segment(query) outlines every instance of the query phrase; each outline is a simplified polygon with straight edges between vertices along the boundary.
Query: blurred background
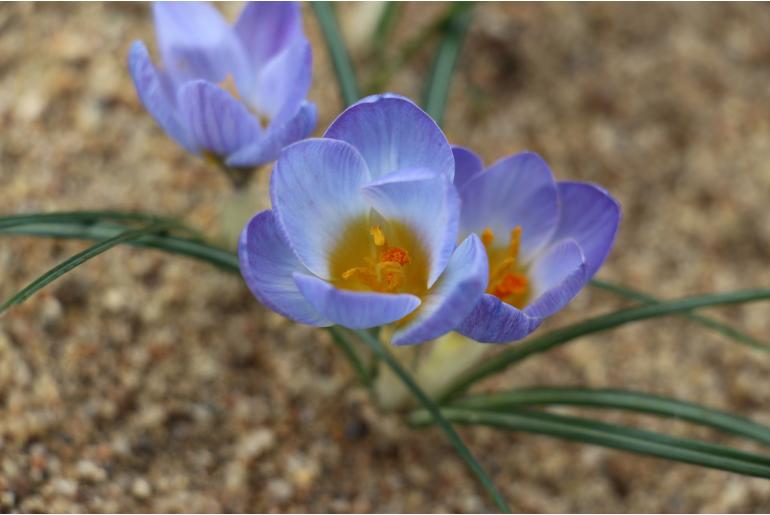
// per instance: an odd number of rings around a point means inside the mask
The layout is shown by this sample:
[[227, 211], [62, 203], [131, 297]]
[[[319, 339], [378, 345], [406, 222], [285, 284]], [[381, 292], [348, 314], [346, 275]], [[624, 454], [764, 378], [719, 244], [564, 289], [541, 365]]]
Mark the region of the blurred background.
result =
[[[206, 265], [154, 251], [120, 247], [86, 264], [0, 318], [0, 511], [367, 511], [400, 512], [483, 511], [494, 508], [438, 430], [410, 431], [399, 415], [383, 415], [371, 404], [326, 333], [294, 324], [260, 306], [238, 279]], [[558, 178], [598, 182], [620, 199], [625, 213], [616, 246], [599, 275], [664, 298], [770, 285], [770, 7], [763, 4], [511, 4], [479, 3], [458, 64], [444, 123], [450, 142], [472, 147], [489, 163], [525, 148], [542, 154]], [[156, 49], [149, 6], [128, 4], [0, 4], [0, 211], [4, 214], [86, 208], [138, 210], [181, 216], [205, 231], [216, 232], [218, 204], [231, 195], [227, 178], [168, 139], [138, 102], [125, 64], [130, 41], [140, 38]], [[582, 511], [603, 512], [770, 511], [770, 482], [532, 435], [463, 428], [462, 433], [517, 512]], [[479, 388], [546, 385], [629, 388], [700, 402], [770, 424], [770, 358], [680, 319], [658, 319], [582, 339], [532, 359]], [[87, 243], [4, 237], [0, 242], [0, 297], [5, 298]], [[312, 98], [319, 107], [318, 135], [341, 110], [336, 81], [314, 16], [305, 4], [305, 27], [315, 48]], [[364, 84], [377, 73], [369, 44], [378, 6], [337, 4], [337, 10]], [[445, 11], [447, 4], [403, 4], [390, 44], [380, 50], [390, 61]], [[412, 59], [394, 73], [386, 89], [419, 99], [436, 43], [421, 45]], [[565, 311], [547, 321], [547, 329], [624, 305], [612, 295], [588, 287]], [[770, 310], [766, 303], [708, 312], [765, 341], [770, 340]], [[638, 415], [598, 413], [607, 420], [727, 443], [733, 440], [707, 430]], [[227, 4], [223, 9], [234, 19], [240, 6]]]

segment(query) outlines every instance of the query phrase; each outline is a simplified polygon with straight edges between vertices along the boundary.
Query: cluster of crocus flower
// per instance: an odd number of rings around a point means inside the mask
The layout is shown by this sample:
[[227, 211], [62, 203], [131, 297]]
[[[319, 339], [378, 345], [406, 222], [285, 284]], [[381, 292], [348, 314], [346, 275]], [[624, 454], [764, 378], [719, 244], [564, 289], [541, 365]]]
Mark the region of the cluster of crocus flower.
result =
[[242, 273], [255, 296], [272, 309], [296, 321], [317, 326], [338, 325], [358, 329], [394, 324], [393, 344], [400, 345], [425, 342], [454, 330], [479, 342], [502, 343], [523, 338], [537, 328], [542, 320], [564, 307], [593, 276], [610, 251], [620, 219], [619, 205], [604, 190], [591, 184], [555, 181], [546, 163], [534, 153], [522, 153], [503, 159], [485, 171], [480, 159], [468, 149], [452, 147], [432, 119], [408, 99], [390, 94], [366, 98], [341, 113], [321, 138], [295, 143], [284, 150], [276, 163], [271, 181], [272, 210], [259, 213], [244, 228], [239, 248]]
[[128, 62], [141, 100], [167, 133], [192, 152], [211, 157], [230, 167], [253, 167], [276, 159], [270, 186], [272, 209], [257, 213], [244, 227], [238, 246], [242, 275], [254, 295], [269, 308], [298, 322], [321, 327], [336, 324], [357, 330], [392, 324], [392, 344], [419, 344], [454, 331], [479, 342], [504, 343], [527, 337], [546, 318], [564, 307], [599, 269], [611, 249], [620, 219], [620, 206], [606, 191], [593, 184], [555, 181], [547, 164], [533, 152], [506, 157], [485, 170], [480, 158], [469, 149], [451, 146], [437, 124], [409, 99], [391, 94], [368, 97], [348, 108], [329, 127], [322, 138], [306, 139], [316, 124], [316, 108], [305, 100], [310, 82], [310, 48], [303, 34], [297, 4], [263, 2], [247, 4], [233, 28], [227, 25], [216, 10], [205, 4], [155, 3], [154, 12], [164, 70], [155, 69], [142, 42], [133, 45]]
[[154, 67], [145, 44], [138, 41], [133, 43], [129, 56], [129, 68], [142, 103], [165, 131], [188, 151], [215, 160], [231, 168], [252, 168], [275, 160], [283, 147], [308, 136], [316, 126], [316, 106], [305, 99], [311, 83], [312, 61], [311, 48], [302, 30], [299, 5], [289, 2], [248, 2], [232, 27], [213, 6], [200, 2], [159, 2], [152, 5], [162, 68]]

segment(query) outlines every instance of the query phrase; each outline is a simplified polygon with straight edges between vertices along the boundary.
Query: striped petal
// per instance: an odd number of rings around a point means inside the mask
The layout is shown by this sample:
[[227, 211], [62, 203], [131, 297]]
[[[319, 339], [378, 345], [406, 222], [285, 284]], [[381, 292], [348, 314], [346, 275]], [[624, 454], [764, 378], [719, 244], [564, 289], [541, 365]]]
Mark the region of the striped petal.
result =
[[196, 146], [209, 151], [219, 156], [225, 157], [261, 139], [261, 129], [259, 123], [251, 113], [227, 91], [206, 81], [197, 80], [186, 83], [179, 91], [178, 100], [180, 114], [186, 125]]
[[451, 181], [454, 176], [454, 160], [450, 146], [438, 125], [423, 111], [411, 101], [402, 97], [388, 94], [368, 97], [349, 107], [330, 126], [324, 136], [330, 138], [346, 141], [352, 145], [362, 154], [374, 180], [396, 171], [408, 168], [427, 168], [447, 175]]
[[536, 154], [527, 152], [514, 155], [497, 162], [486, 171], [469, 180], [460, 190], [463, 208], [461, 217], [460, 232], [461, 236], [470, 232], [481, 234], [487, 226], [496, 234], [508, 235], [515, 226], [521, 226], [522, 232], [520, 252], [523, 260], [528, 260], [548, 242], [556, 226], [559, 214], [557, 189], [550, 170], [545, 162]]
[[459, 321], [466, 318], [484, 291], [488, 280], [488, 262], [484, 246], [476, 235], [472, 234], [456, 249], [446, 269], [434, 287], [431, 289], [413, 318], [393, 334], [392, 342], [397, 345], [415, 344], [434, 339], [454, 329]]
[[145, 44], [137, 40], [132, 45], [129, 55], [129, 69], [138, 95], [142, 103], [152, 116], [165, 131], [171, 137], [191, 153], [197, 153], [197, 148], [193, 143], [189, 134], [179, 118], [176, 108], [176, 101], [173, 89], [168, 83], [167, 79], [158, 71], [152, 63]]
[[575, 240], [585, 256], [586, 266], [586, 273], [589, 279], [596, 273], [607, 257], [613, 245], [621, 217], [621, 209], [619, 203], [601, 187], [591, 184], [576, 182], [559, 182], [557, 185], [561, 207], [559, 221], [551, 241], [557, 241], [566, 238]]
[[238, 249], [241, 273], [253, 294], [264, 304], [271, 309], [295, 321], [316, 326], [328, 326], [333, 324], [323, 317], [318, 312], [305, 298], [300, 292], [293, 278], [294, 273], [307, 271], [290, 249], [286, 239], [276, 221], [272, 212], [268, 210], [258, 213], [247, 223], [241, 235]]
[[287, 236], [290, 245], [301, 262], [314, 274], [325, 279], [330, 279], [329, 257], [352, 222], [368, 216], [370, 208], [364, 200], [361, 189], [369, 180], [369, 173], [361, 156], [353, 147], [344, 142], [325, 139], [307, 139], [294, 144], [286, 148], [275, 165], [271, 181], [271, 198], [274, 211]]
[[300, 291], [319, 313], [332, 322], [353, 329], [365, 329], [375, 327], [397, 321], [414, 311], [420, 304], [420, 299], [414, 295], [402, 294], [373, 293], [338, 289], [327, 282], [314, 276], [298, 273], [294, 273], [294, 279]]

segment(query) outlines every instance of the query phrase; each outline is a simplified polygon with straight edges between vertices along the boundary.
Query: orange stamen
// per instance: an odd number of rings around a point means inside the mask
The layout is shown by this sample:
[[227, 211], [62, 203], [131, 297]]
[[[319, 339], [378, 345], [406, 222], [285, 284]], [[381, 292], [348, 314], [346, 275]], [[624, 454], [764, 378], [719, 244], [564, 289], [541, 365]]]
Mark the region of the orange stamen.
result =
[[494, 240], [494, 234], [490, 227], [488, 227], [483, 230], [481, 237], [482, 242], [484, 246], [488, 248], [492, 243]]

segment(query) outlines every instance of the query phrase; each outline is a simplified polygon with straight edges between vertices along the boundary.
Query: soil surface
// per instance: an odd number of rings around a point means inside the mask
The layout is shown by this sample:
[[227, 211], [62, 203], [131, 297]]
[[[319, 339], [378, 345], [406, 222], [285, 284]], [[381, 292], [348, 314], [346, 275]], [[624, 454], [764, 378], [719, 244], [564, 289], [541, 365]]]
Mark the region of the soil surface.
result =
[[[43, 512], [183, 511], [438, 512], [494, 511], [494, 507], [437, 429], [411, 431], [401, 415], [379, 413], [326, 333], [293, 324], [258, 304], [238, 278], [201, 263], [148, 250], [121, 246], [76, 269], [0, 319], [0, 511]], [[770, 285], [770, 8], [761, 4], [578, 4], [510, 5], [478, 4], [453, 85], [444, 124], [450, 141], [475, 148], [488, 163], [526, 148], [541, 153], [559, 178], [599, 182], [620, 200], [625, 211], [616, 247], [599, 275], [665, 298]], [[155, 49], [149, 6], [126, 4], [4, 4], [0, 5], [0, 209], [3, 214], [76, 209], [142, 210], [181, 216], [205, 232], [217, 234], [219, 206], [233, 195], [226, 177], [167, 138], [138, 102], [125, 64], [130, 41], [141, 38]], [[770, 508], [770, 482], [528, 434], [465, 427], [460, 431], [517, 512], [767, 512]], [[695, 401], [770, 424], [770, 358], [681, 319], [660, 319], [592, 336], [536, 357], [481, 385], [476, 390], [548, 385], [627, 388]], [[7, 237], [0, 241], [0, 296], [4, 299], [56, 263], [87, 246], [84, 242]], [[319, 106], [318, 135], [341, 110], [332, 68], [310, 7], [305, 5], [305, 24], [315, 49], [312, 98]], [[373, 19], [367, 7], [339, 5], [363, 80], [382, 67], [367, 49]], [[593, 412], [602, 419], [759, 450], [757, 446], [678, 422], [625, 414]], [[389, 59], [437, 18], [446, 6], [406, 4], [384, 55]], [[541, 331], [626, 305], [611, 294], [587, 287], [568, 308], [547, 322]], [[435, 43], [428, 42], [392, 78], [387, 89], [419, 99]], [[770, 340], [770, 310], [767, 303], [708, 312], [765, 341]]]

